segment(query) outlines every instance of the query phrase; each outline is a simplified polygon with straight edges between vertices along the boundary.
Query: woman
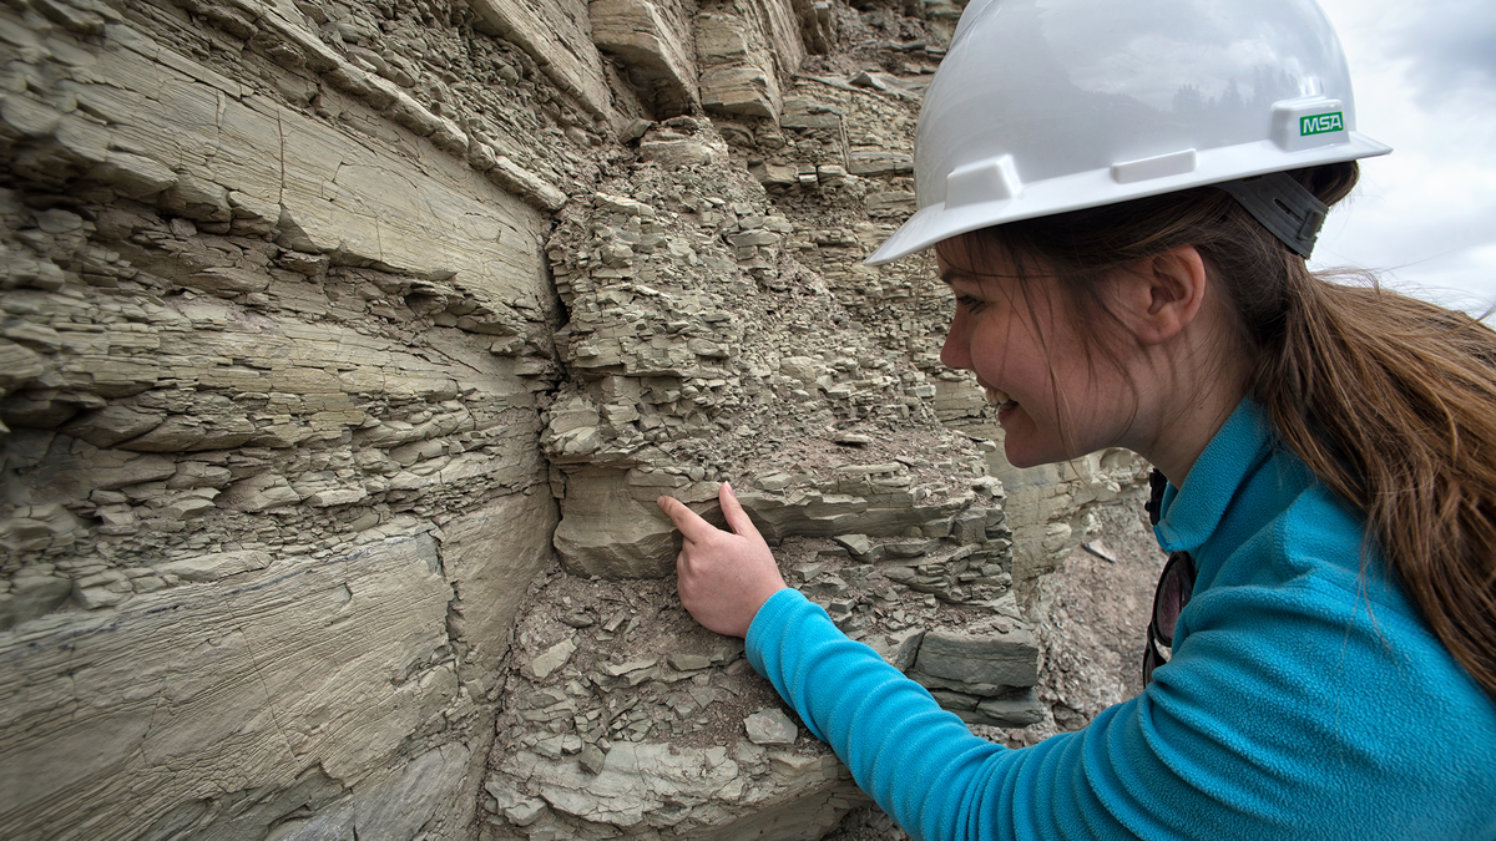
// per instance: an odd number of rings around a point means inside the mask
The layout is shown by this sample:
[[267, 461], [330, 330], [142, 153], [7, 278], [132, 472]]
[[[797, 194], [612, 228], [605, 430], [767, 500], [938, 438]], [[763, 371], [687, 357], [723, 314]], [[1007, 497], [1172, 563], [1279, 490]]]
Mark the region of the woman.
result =
[[750, 661], [848, 765], [861, 785], [916, 838], [1379, 838], [1496, 839], [1496, 336], [1468, 317], [1373, 288], [1332, 285], [1304, 267], [1322, 217], [1356, 183], [1356, 159], [1388, 150], [1355, 132], [1349, 84], [1334, 35], [1310, 0], [1101, 4], [1064, 0], [979, 0], [968, 7], [923, 107], [916, 142], [917, 213], [869, 259], [881, 263], [931, 246], [957, 304], [941, 361], [973, 372], [998, 410], [1008, 459], [1018, 467], [1064, 460], [1107, 446], [1131, 447], [1159, 468], [1155, 533], [1170, 557], [1153, 611], [1143, 694], [1103, 712], [1087, 727], [1018, 751], [985, 742], [783, 582], [770, 552], [725, 484], [720, 498], [731, 532], [714, 529], [673, 498], [660, 503], [684, 535], [678, 566], [682, 602], [709, 629], [746, 638]]

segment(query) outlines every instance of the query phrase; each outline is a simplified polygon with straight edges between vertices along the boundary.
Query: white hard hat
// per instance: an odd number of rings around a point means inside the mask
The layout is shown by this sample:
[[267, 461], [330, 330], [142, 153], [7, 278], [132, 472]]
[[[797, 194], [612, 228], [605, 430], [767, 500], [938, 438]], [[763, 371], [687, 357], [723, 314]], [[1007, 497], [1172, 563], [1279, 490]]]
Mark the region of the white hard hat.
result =
[[1271, 173], [1383, 154], [1391, 149], [1356, 132], [1353, 98], [1345, 60], [1334, 32], [1313, 0], [1151, 0], [1135, 3], [1094, 0], [972, 0], [960, 19], [947, 54], [926, 93], [915, 137], [915, 176], [918, 211], [865, 261], [873, 266], [921, 250], [951, 236], [997, 224]]

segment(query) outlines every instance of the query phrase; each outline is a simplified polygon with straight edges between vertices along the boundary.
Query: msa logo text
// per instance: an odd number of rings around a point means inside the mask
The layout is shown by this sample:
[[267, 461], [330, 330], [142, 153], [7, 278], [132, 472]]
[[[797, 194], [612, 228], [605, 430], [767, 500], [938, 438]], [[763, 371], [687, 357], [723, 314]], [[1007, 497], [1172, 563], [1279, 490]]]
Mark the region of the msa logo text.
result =
[[1300, 122], [1301, 136], [1308, 136], [1344, 130], [1343, 112], [1333, 112], [1302, 117]]

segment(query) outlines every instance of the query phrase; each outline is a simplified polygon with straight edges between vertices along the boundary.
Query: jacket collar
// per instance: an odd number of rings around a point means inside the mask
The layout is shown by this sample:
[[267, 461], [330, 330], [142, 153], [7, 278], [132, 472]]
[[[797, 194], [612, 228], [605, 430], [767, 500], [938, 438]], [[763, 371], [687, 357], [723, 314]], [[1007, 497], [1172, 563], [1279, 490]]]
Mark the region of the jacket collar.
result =
[[1160, 517], [1153, 529], [1161, 547], [1168, 552], [1193, 552], [1209, 540], [1224, 516], [1238, 489], [1246, 479], [1270, 454], [1274, 433], [1264, 410], [1251, 398], [1244, 398], [1211, 440], [1190, 470], [1182, 486], [1177, 488], [1171, 483], [1164, 487], [1159, 507]]

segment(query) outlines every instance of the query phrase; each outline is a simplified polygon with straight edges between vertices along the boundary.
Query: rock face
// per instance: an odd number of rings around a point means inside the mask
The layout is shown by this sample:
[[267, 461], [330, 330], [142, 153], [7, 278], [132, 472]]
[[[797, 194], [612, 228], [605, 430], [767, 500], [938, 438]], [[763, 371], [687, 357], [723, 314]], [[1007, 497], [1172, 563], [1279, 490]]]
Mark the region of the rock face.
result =
[[1102, 454], [1047, 473], [1012, 470], [976, 388], [934, 359], [946, 306], [926, 261], [873, 271], [857, 261], [913, 207], [910, 147], [919, 98], [960, 8], [786, 0], [378, 0], [10, 0], [0, 5], [0, 714], [0, 836], [9, 839], [334, 839], [824, 838], [865, 802], [841, 766], [784, 709], [732, 642], [695, 627], [672, 594], [676, 537], [652, 500], [671, 493], [713, 518], [718, 482], [731, 480], [794, 583], [975, 727], [1078, 727], [1108, 696], [1074, 674], [1051, 681], [1040, 662], [1058, 644], [1047, 581], [1076, 544], [1115, 532], [1118, 507], [1135, 499], [1143, 468], [1127, 453]]

